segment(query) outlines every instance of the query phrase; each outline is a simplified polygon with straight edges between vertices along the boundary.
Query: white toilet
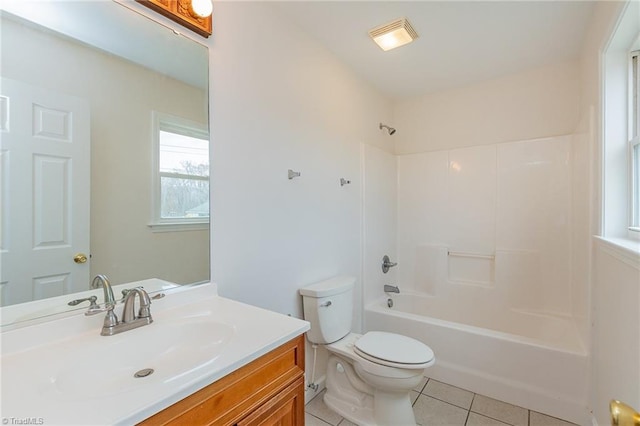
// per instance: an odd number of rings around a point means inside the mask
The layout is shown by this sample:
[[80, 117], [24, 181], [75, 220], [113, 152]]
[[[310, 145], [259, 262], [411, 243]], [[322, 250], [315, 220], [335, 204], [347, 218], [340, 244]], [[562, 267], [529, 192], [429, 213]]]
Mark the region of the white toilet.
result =
[[330, 354], [327, 368], [325, 404], [347, 419], [361, 426], [416, 425], [409, 393], [421, 382], [425, 369], [435, 363], [434, 352], [423, 343], [399, 334], [373, 331], [362, 335], [351, 333], [355, 277], [341, 276], [317, 283], [299, 290], [303, 298], [304, 318], [312, 324], [306, 338], [312, 343], [324, 345]]

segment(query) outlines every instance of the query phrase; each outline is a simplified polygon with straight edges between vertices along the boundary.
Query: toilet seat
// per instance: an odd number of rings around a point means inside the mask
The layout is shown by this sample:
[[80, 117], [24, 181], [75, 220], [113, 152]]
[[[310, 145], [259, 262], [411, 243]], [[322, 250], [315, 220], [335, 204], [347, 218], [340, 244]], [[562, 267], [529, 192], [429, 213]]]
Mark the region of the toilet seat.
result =
[[408, 369], [423, 369], [434, 363], [434, 353], [428, 346], [417, 340], [399, 334], [374, 331], [365, 334], [356, 341], [353, 348], [357, 355], [374, 363], [392, 367]]

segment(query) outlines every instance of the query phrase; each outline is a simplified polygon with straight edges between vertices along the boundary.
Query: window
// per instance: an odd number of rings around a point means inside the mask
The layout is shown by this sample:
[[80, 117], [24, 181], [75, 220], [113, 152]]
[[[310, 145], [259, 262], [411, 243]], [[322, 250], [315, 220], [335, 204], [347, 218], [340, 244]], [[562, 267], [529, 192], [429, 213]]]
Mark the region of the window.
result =
[[[616, 26], [602, 51], [602, 119], [602, 147], [601, 156], [602, 184], [601, 189], [602, 213], [599, 232], [602, 237], [623, 245], [628, 248], [630, 243], [633, 251], [638, 251], [636, 240], [640, 240], [640, 157], [638, 141], [640, 131], [639, 114], [639, 88], [640, 59], [637, 55], [640, 51], [640, 21], [637, 16], [640, 11], [640, 2], [626, 2], [621, 4]], [[592, 133], [597, 126], [592, 126]]]
[[630, 101], [631, 123], [630, 128], [631, 132], [630, 147], [631, 159], [630, 163], [631, 177], [630, 187], [631, 195], [630, 199], [631, 203], [630, 216], [631, 220], [630, 227], [631, 231], [640, 231], [640, 139], [639, 135], [640, 125], [640, 65], [639, 61], [640, 51], [636, 51], [631, 54], [631, 82]]
[[162, 231], [202, 229], [207, 228], [209, 221], [209, 137], [206, 126], [183, 119], [154, 112], [154, 191], [152, 227]]

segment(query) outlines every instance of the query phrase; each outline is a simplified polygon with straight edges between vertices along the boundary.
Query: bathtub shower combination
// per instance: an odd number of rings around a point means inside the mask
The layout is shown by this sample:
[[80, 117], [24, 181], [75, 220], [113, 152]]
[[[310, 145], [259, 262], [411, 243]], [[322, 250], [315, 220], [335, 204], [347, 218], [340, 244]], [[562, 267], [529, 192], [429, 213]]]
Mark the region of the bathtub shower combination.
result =
[[588, 372], [587, 357], [571, 320], [514, 312], [502, 318], [500, 322], [487, 318], [486, 312], [465, 312], [464, 319], [441, 304], [437, 298], [415, 293], [405, 294], [401, 293], [389, 296], [393, 301], [393, 307], [387, 307], [387, 298], [367, 306], [365, 313], [367, 329], [393, 332], [401, 330], [403, 334], [428, 344], [436, 355], [438, 362], [427, 371], [429, 377], [505, 401], [560, 417], [581, 424], [585, 422]]
[[[579, 262], [581, 254], [574, 251], [576, 233], [575, 224], [585, 220], [579, 211], [572, 165], [576, 141], [572, 135], [544, 139], [397, 156], [369, 147], [364, 147], [365, 187], [384, 189], [375, 193], [365, 191], [365, 244], [369, 244], [364, 277], [364, 325], [366, 330], [397, 332], [424, 342], [434, 351], [437, 361], [426, 373], [435, 379], [580, 424], [587, 424], [588, 381], [587, 322], [587, 281]], [[380, 253], [375, 245], [384, 243], [385, 237], [398, 251], [391, 256], [399, 265], [386, 275], [370, 265], [379, 265]], [[397, 176], [397, 187], [383, 186], [379, 179]], [[399, 294], [388, 290], [391, 283], [399, 288]], [[391, 208], [384, 200], [398, 200]], [[395, 232], [377, 231], [395, 226]], [[396, 224], [384, 223], [392, 217]]]

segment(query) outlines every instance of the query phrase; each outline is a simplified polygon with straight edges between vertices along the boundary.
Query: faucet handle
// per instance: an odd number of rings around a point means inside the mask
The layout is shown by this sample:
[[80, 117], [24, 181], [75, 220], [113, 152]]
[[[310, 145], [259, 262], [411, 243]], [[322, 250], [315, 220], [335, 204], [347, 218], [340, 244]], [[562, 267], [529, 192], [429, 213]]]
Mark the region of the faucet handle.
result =
[[86, 298], [75, 299], [69, 302], [68, 303], [69, 306], [75, 306], [83, 302], [88, 301], [90, 302], [90, 308], [96, 306], [97, 306], [97, 296], [94, 295]]
[[387, 255], [386, 254], [383, 258], [382, 267], [382, 271], [383, 273], [387, 273], [391, 267], [393, 267], [397, 266], [397, 262], [391, 262], [389, 256]]
[[93, 295], [86, 298], [76, 299], [69, 302], [68, 303], [69, 306], [75, 306], [83, 302], [88, 301], [91, 303], [88, 309], [83, 315], [88, 316], [94, 315], [98, 313], [104, 312], [108, 309], [102, 308], [97, 304], [97, 296]]

